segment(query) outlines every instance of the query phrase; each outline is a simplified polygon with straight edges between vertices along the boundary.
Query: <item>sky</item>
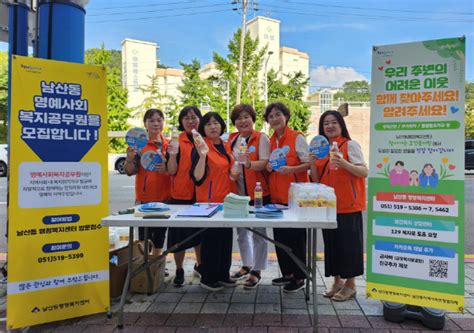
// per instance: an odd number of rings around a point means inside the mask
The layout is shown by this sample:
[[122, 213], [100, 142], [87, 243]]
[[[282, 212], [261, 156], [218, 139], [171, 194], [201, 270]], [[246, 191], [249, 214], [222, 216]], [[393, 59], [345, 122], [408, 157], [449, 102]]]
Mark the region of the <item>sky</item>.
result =
[[[249, 0], [248, 20], [259, 15], [280, 20], [281, 45], [296, 48], [310, 55], [310, 90], [325, 86], [337, 87], [350, 80], [370, 80], [372, 46], [463, 36], [467, 37], [466, 79], [474, 82], [474, 0], [308, 0]], [[213, 51], [223, 55], [227, 55], [227, 44], [237, 28], [241, 26], [241, 11], [234, 11], [233, 8], [240, 8], [241, 4], [232, 4], [232, 0], [143, 0], [123, 1], [91, 0], [86, 8], [86, 48], [99, 47], [103, 42], [108, 49], [120, 49], [122, 39], [129, 38], [154, 42], [159, 45], [158, 55], [162, 64], [178, 68], [180, 61], [188, 63], [193, 59], [199, 59], [202, 65], [211, 61]]]

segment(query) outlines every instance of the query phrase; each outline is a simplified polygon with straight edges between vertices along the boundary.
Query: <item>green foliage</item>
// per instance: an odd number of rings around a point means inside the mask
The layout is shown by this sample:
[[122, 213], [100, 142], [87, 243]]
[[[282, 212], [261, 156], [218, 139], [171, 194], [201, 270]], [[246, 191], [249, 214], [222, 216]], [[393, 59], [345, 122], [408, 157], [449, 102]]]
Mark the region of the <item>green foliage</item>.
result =
[[159, 79], [158, 75], [148, 76], [151, 84], [140, 86], [139, 89], [145, 96], [141, 104], [134, 108], [133, 113], [133, 118], [143, 119], [143, 116], [146, 110], [153, 108], [157, 108], [163, 112], [165, 116], [166, 125], [165, 132], [169, 132], [171, 127], [177, 126], [178, 122], [178, 113], [179, 106], [175, 98], [161, 93], [159, 87]]
[[5, 52], [0, 52], [0, 143], [6, 143], [7, 137], [7, 129], [8, 125], [7, 123], [8, 101], [8, 54]]
[[[126, 131], [129, 127], [127, 121], [131, 114], [131, 110], [127, 106], [128, 94], [126, 89], [122, 87], [121, 76], [121, 60], [120, 51], [112, 50], [106, 50], [103, 44], [100, 49], [90, 49], [85, 51], [85, 62], [89, 64], [102, 65], [107, 67], [107, 102], [108, 124], [108, 131]], [[111, 138], [109, 141], [109, 146], [112, 152], [123, 152], [126, 148], [126, 144], [124, 138]]]
[[465, 87], [465, 100], [466, 104], [465, 113], [465, 139], [474, 139], [474, 82], [466, 82]]
[[334, 97], [335, 100], [341, 99], [344, 102], [354, 101], [359, 102], [370, 102], [370, 87], [368, 82], [364, 80], [359, 81], [348, 81], [343, 84], [343, 91], [335, 94]]
[[437, 52], [441, 57], [446, 58], [452, 57], [459, 60], [464, 59], [465, 43], [465, 37], [459, 38], [453, 38], [436, 40], [428, 41], [423, 42], [423, 45], [428, 49]]
[[211, 100], [212, 93], [213, 87], [211, 84], [210, 80], [201, 79], [200, 75], [201, 67], [201, 63], [195, 59], [189, 64], [181, 62], [180, 63], [184, 70], [184, 75], [183, 84], [177, 89], [181, 92], [182, 96], [181, 102], [183, 106], [195, 106], [200, 107], [201, 103], [205, 103], [210, 104]]
[[[267, 52], [267, 46], [259, 50], [259, 39], [253, 40], [247, 31], [244, 41], [244, 47], [242, 85], [241, 103], [251, 104], [257, 112], [257, 117], [256, 128], [260, 129], [262, 125], [264, 107], [263, 102], [260, 97], [262, 90], [258, 82], [258, 73], [262, 66], [264, 57]], [[229, 82], [230, 102], [231, 107], [236, 104], [236, 95], [238, 71], [237, 73], [240, 50], [240, 41], [241, 29], [238, 29], [234, 34], [228, 45], [228, 49], [229, 53], [224, 57], [215, 52], [213, 54], [213, 60], [216, 64], [217, 69], [220, 71], [220, 76], [213, 78], [215, 82], [220, 82], [223, 87], [221, 90], [225, 90], [225, 84], [222, 83], [227, 81]], [[214, 111], [224, 114], [226, 109], [217, 109]]]
[[303, 73], [299, 72], [292, 74], [286, 76], [288, 81], [286, 84], [277, 79], [276, 71], [270, 70], [267, 76], [268, 84], [268, 93], [269, 103], [276, 102], [282, 102], [290, 109], [291, 115], [288, 126], [305, 134], [308, 128], [309, 108], [307, 104], [303, 100], [303, 93], [309, 83], [309, 78], [305, 78]]

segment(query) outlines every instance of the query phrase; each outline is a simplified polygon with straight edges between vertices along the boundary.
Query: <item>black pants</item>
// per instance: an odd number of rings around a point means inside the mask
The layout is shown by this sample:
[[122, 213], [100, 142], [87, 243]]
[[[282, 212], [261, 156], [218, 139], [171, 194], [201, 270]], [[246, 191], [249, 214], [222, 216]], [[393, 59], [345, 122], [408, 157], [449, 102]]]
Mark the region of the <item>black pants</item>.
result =
[[[306, 264], [306, 245], [307, 241], [306, 234], [306, 229], [284, 228], [273, 228], [274, 240], [279, 242], [291, 248], [293, 254], [304, 264]], [[284, 250], [276, 246], [276, 253], [280, 269], [283, 276], [293, 275], [294, 279], [305, 279], [306, 277], [304, 273]]]
[[226, 281], [229, 279], [229, 275], [232, 259], [232, 252], [233, 232], [233, 228], [208, 228], [203, 234], [201, 246], [202, 274], [201, 281], [204, 283], [215, 283], [219, 281]]
[[[167, 227], [149, 227], [148, 230], [148, 239], [152, 240], [155, 246], [155, 248], [163, 248], [164, 246], [165, 239], [166, 235]], [[139, 227], [139, 240], [144, 240], [144, 232], [145, 228], [143, 227]]]
[[344, 279], [351, 278], [362, 275], [364, 271], [363, 258], [363, 221], [361, 212], [337, 214], [337, 219], [338, 225], [337, 229], [323, 229], [323, 235], [325, 256], [325, 276], [339, 276]]

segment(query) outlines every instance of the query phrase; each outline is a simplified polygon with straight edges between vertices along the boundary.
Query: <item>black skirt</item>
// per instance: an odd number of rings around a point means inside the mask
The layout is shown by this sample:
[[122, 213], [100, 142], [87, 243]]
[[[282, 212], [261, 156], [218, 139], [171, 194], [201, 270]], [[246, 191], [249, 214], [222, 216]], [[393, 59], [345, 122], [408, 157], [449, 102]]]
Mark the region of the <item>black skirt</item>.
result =
[[[167, 244], [168, 248], [174, 245], [183, 241], [187, 238], [201, 229], [202, 228], [174, 228], [170, 227], [168, 230], [168, 235]], [[181, 252], [193, 247], [197, 246], [201, 244], [202, 237], [202, 233], [182, 244], [182, 245], [172, 252], [173, 253]], [[183, 200], [171, 199], [169, 204], [188, 204], [190, 205], [196, 202], [192, 200]]]
[[337, 229], [327, 229], [323, 230], [325, 269], [325, 276], [339, 276], [344, 279], [351, 278], [362, 275], [364, 270], [363, 261], [363, 225], [362, 212], [337, 214], [337, 219], [338, 225]]

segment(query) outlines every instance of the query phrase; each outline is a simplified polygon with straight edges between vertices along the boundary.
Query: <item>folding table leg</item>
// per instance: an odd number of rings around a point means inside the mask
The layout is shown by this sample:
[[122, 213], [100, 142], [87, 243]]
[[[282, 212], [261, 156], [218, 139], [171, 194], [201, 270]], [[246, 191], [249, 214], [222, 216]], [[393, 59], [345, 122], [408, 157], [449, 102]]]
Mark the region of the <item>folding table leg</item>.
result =
[[[311, 229], [307, 229], [307, 266], [311, 271], [312, 265], [312, 238]], [[306, 301], [309, 301], [310, 297], [310, 279], [308, 278], [307, 277], [306, 282], [305, 297]]]
[[317, 229], [315, 228], [313, 229], [312, 230], [312, 256], [313, 262], [312, 260], [311, 275], [312, 280], [313, 302], [313, 331], [317, 331], [318, 320], [317, 297], [317, 278], [316, 274], [317, 268], [316, 262], [317, 264]]
[[128, 292], [129, 287], [131, 279], [132, 271], [133, 249], [133, 240], [134, 238], [133, 227], [129, 227], [129, 233], [128, 256], [128, 268], [126, 277], [120, 301], [118, 313], [118, 328], [123, 328], [123, 311]]

